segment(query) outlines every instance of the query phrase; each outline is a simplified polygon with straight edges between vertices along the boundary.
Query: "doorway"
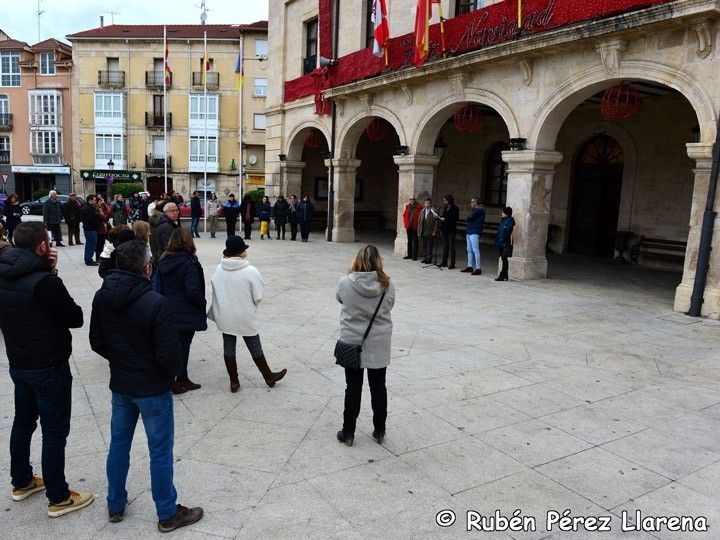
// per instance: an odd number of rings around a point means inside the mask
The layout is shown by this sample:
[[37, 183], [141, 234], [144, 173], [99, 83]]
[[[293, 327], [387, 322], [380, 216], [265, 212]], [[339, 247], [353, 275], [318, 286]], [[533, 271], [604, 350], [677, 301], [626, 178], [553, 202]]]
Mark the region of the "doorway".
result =
[[621, 147], [615, 139], [606, 135], [600, 135], [587, 142], [580, 151], [574, 168], [572, 206], [568, 252], [599, 257], [610, 257], [613, 253], [620, 207], [624, 161], [624, 155]]

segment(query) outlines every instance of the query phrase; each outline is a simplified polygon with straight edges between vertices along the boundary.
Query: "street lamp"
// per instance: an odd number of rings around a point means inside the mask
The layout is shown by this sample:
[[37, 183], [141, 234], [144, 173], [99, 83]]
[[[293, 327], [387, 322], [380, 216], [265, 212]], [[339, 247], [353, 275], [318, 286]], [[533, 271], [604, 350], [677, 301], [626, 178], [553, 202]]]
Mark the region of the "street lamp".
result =
[[114, 169], [114, 165], [115, 165], [111, 158], [107, 163], [108, 169], [111, 171], [115, 170]]

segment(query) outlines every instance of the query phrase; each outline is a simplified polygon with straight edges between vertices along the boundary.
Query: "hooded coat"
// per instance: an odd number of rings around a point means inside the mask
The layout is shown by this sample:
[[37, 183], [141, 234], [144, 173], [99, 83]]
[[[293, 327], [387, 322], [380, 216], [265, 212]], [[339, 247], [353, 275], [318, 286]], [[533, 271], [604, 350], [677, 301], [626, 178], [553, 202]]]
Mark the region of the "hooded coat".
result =
[[196, 256], [187, 252], [168, 252], [160, 260], [157, 267], [157, 275], [154, 280], [155, 290], [167, 298], [170, 304], [178, 331], [203, 331], [207, 329], [206, 314], [205, 283], [203, 269]]
[[149, 280], [140, 275], [122, 270], [112, 270], [106, 277], [100, 290], [96, 293], [93, 301], [89, 337], [92, 350], [108, 360], [111, 374], [109, 387], [112, 391], [135, 397], [143, 397], [159, 395], [170, 391], [175, 378], [181, 369], [180, 352], [178, 345], [178, 335], [169, 301], [153, 290]]
[[217, 267], [211, 281], [212, 289], [212, 303], [207, 317], [216, 323], [218, 329], [223, 333], [236, 336], [254, 336], [259, 334], [257, 315], [259, 305], [263, 298], [264, 283], [260, 272], [245, 259], [231, 258], [224, 258]]
[[382, 292], [382, 288], [377, 276], [377, 272], [355, 272], [343, 277], [339, 281], [336, 296], [337, 300], [342, 304], [340, 319], [340, 340], [353, 344], [362, 344], [361, 368], [377, 369], [386, 367], [390, 364], [392, 332], [393, 326], [390, 312], [395, 304], [395, 288], [391, 281], [376, 318], [366, 340], [362, 343], [363, 336], [378, 305]]

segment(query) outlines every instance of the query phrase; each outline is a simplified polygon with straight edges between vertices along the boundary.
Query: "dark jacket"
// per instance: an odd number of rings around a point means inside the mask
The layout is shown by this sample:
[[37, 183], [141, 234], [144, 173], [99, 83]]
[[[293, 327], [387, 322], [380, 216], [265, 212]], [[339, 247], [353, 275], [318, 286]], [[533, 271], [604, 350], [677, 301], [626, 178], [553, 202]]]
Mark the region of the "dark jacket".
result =
[[50, 264], [32, 251], [17, 248], [11, 250], [0, 259], [0, 324], [10, 365], [22, 369], [44, 369], [67, 362], [72, 352], [72, 338], [69, 328], [80, 328], [83, 324], [83, 311], [72, 299], [60, 278], [51, 274]]
[[280, 201], [276, 201], [272, 209], [272, 214], [276, 225], [285, 225], [287, 222], [289, 207], [289, 203], [285, 200]]
[[82, 207], [81, 213], [81, 219], [83, 226], [84, 230], [89, 231], [98, 231], [99, 221], [98, 216], [93, 205], [87, 204]]
[[53, 200], [51, 196], [43, 205], [43, 220], [46, 224], [51, 225], [56, 225], [61, 223], [62, 219], [62, 205], [58, 199]]
[[149, 218], [148, 208], [151, 202], [148, 198], [140, 201], [139, 206], [139, 215], [140, 219], [147, 222]]
[[125, 202], [115, 201], [112, 205], [112, 212], [113, 226], [116, 226], [120, 224], [127, 224], [128, 219]]
[[513, 230], [515, 225], [515, 221], [513, 217], [503, 217], [500, 222], [498, 226], [498, 231], [496, 235], [495, 241], [495, 245], [499, 248], [503, 248], [509, 244]]
[[168, 299], [176, 322], [176, 326], [179, 331], [202, 331], [207, 329], [207, 323], [205, 291], [205, 283], [203, 269], [196, 256], [186, 252], [166, 253], [158, 262], [157, 275], [153, 281], [154, 289]]
[[81, 206], [78, 200], [73, 201], [69, 200], [68, 202], [62, 205], [61, 210], [62, 215], [67, 224], [72, 224], [74, 225], [80, 223], [81, 210]]
[[260, 221], [270, 221], [271, 217], [272, 211], [271, 205], [262, 203], [257, 206], [257, 214]]
[[467, 224], [466, 233], [468, 235], [476, 234], [478, 235], [482, 235], [484, 227], [485, 217], [485, 209], [481, 206], [470, 211], [466, 219]]
[[288, 222], [292, 224], [298, 224], [298, 214], [297, 214], [299, 202], [291, 203], [288, 202], [287, 213], [288, 218]]
[[110, 366], [110, 389], [114, 392], [136, 397], [159, 395], [170, 391], [175, 377], [181, 368], [177, 331], [169, 304], [165, 298], [153, 291], [150, 282], [141, 275], [121, 270], [112, 270], [105, 279], [100, 290], [96, 293], [93, 301], [89, 337], [92, 350], [107, 359]]
[[8, 228], [13, 229], [21, 222], [22, 218], [22, 212], [21, 208], [19, 204], [13, 204], [15, 205], [7, 204], [4, 212], [6, 217]]
[[448, 204], [442, 207], [440, 214], [444, 219], [441, 223], [441, 232], [448, 234], [454, 234], [457, 230], [457, 224], [459, 217], [459, 208], [453, 204]]
[[[239, 214], [242, 222], [245, 223], [247, 222], [252, 223], [256, 215], [256, 205], [253, 199], [244, 200], [239, 206]], [[227, 202], [224, 208], [226, 208], [225, 213], [227, 219]]]
[[180, 227], [178, 223], [171, 220], [163, 213], [158, 219], [154, 234], [150, 239], [154, 241], [155, 249], [151, 249], [153, 256], [159, 258], [165, 251], [168, 242], [171, 235], [174, 230]]
[[200, 218], [202, 213], [201, 206], [201, 202], [199, 197], [193, 196], [190, 201], [191, 213], [191, 218]]
[[314, 205], [310, 202], [302, 202], [298, 203], [297, 211], [298, 221], [301, 223], [309, 222], [313, 220], [312, 219], [314, 211]]

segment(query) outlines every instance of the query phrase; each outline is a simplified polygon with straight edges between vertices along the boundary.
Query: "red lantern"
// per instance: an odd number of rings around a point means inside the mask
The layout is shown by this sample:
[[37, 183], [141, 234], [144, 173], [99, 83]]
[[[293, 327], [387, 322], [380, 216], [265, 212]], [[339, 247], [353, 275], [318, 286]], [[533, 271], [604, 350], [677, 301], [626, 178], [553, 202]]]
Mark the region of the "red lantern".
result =
[[475, 104], [469, 104], [458, 110], [453, 117], [454, 123], [458, 131], [465, 134], [474, 134], [478, 132], [482, 126], [483, 122], [483, 116], [481, 107]]
[[317, 129], [313, 128], [307, 133], [305, 141], [305, 146], [309, 148], [316, 149], [320, 148], [325, 146], [325, 139], [322, 133]]
[[623, 83], [609, 88], [603, 94], [601, 101], [601, 111], [605, 118], [611, 120], [618, 120], [627, 119], [639, 111], [641, 100], [640, 92], [634, 87], [625, 83]]
[[371, 122], [367, 128], [366, 131], [368, 138], [373, 141], [379, 141], [385, 139], [389, 133], [388, 124], [385, 120], [375, 117]]

